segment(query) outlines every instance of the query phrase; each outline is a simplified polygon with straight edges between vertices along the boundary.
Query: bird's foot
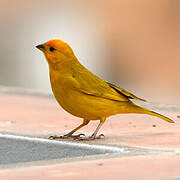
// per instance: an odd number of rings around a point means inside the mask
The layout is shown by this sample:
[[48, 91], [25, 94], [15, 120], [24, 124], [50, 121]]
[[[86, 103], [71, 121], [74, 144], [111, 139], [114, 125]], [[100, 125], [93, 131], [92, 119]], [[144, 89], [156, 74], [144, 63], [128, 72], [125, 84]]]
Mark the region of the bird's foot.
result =
[[51, 136], [47, 139], [53, 140], [60, 139], [67, 139], [71, 138], [72, 139], [76, 139], [85, 137], [85, 134], [81, 134], [83, 133], [76, 135], [68, 134], [60, 136], [55, 136], [57, 135]]
[[91, 139], [101, 139], [105, 137], [104, 134], [101, 134], [97, 136], [94, 134], [93, 134], [88, 138]]
[[100, 136], [95, 136], [93, 133], [91, 136], [87, 137], [83, 136], [85, 137], [81, 136], [74, 139], [76, 140], [83, 141], [89, 141], [97, 139], [101, 139], [105, 137], [103, 134], [98, 135]]

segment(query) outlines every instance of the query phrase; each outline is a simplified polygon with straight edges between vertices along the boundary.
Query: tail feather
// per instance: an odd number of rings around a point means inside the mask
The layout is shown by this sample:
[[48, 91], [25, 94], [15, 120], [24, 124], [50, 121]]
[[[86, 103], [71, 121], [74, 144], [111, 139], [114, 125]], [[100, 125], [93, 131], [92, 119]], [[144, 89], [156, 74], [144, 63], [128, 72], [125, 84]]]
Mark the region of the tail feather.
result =
[[162, 119], [170, 123], [176, 123], [174, 121], [167, 117], [153, 111], [143, 108], [145, 111], [145, 113], [151, 115]]

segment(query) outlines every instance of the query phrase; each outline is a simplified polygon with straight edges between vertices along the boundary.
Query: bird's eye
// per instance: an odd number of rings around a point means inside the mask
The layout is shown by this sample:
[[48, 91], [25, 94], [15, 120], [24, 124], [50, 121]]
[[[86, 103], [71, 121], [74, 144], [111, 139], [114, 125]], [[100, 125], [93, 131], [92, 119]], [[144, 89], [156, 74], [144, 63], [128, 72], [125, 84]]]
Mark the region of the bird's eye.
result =
[[56, 49], [54, 47], [50, 47], [49, 51], [50, 50], [52, 52]]

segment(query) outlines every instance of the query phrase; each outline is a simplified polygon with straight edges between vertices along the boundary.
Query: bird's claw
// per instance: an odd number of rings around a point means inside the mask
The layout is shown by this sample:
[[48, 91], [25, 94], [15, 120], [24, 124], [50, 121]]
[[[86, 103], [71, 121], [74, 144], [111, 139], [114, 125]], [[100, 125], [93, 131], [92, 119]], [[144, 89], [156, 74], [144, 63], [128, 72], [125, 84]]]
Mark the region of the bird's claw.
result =
[[96, 136], [93, 134], [88, 138], [91, 140], [97, 139], [101, 139], [105, 137], [104, 134], [99, 134], [101, 135]]
[[85, 134], [81, 134], [83, 133], [77, 135], [73, 135], [69, 134], [59, 136], [53, 135], [55, 136], [51, 136], [47, 139], [53, 140], [58, 139], [66, 139], [70, 138], [74, 139], [83, 138], [83, 135], [85, 138]]
[[72, 139], [79, 141], [85, 140], [87, 138], [85, 134], [80, 134], [76, 136]]
[[74, 139], [74, 140], [85, 141], [89, 141], [97, 139], [101, 139], [105, 137], [103, 134], [98, 135], [100, 136], [96, 136], [92, 135], [88, 137], [83, 136], [85, 137], [80, 136]]
[[54, 135], [55, 136], [51, 136], [47, 139], [53, 140], [60, 139], [70, 139], [68, 138], [73, 139], [79, 141], [88, 141], [97, 139], [101, 139], [105, 137], [104, 134], [100, 134], [99, 136], [95, 136], [93, 133], [91, 136], [87, 137], [86, 138], [85, 134], [81, 134], [83, 133], [76, 135], [65, 134], [67, 135], [58, 136]]
[[106, 138], [105, 137], [105, 135], [103, 134], [101, 134], [95, 138], [100, 139]]
[[64, 136], [59, 136], [53, 135], [55, 136], [51, 136], [47, 139], [53, 140], [58, 139], [63, 139]]

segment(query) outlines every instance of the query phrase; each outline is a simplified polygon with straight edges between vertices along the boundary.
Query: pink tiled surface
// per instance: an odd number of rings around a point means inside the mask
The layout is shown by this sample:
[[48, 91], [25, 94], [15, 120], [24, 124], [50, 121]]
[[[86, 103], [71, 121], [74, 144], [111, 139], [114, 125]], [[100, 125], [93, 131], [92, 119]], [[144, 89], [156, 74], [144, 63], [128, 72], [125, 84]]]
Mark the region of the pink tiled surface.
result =
[[[47, 98], [41, 97], [30, 96], [10, 95], [0, 95], [0, 133], [16, 134], [21, 135], [38, 136], [47, 138], [50, 135], [59, 133], [60, 134], [67, 132], [75, 127], [80, 124], [82, 120], [69, 114], [63, 110], [59, 106], [54, 99]], [[132, 145], [150, 147], [178, 148], [180, 147], [180, 118], [176, 118], [180, 113], [157, 111], [170, 117], [176, 121], [174, 125], [152, 116], [146, 115], [129, 114], [117, 115], [107, 119], [100, 132], [106, 135], [105, 139], [99, 140], [95, 140], [94, 143], [105, 144], [112, 144], [117, 145], [121, 143]], [[97, 121], [91, 121], [86, 127], [82, 128], [79, 132], [86, 133], [88, 136], [92, 133], [99, 122]], [[157, 127], [153, 127], [154, 124]]]
[[[177, 122], [174, 124], [170, 124], [160, 119], [146, 115], [129, 114], [123, 115], [117, 115], [109, 118], [101, 129], [101, 133], [104, 133], [106, 137], [104, 139], [96, 140], [86, 143], [110, 145], [124, 145], [137, 146], [149, 148], [160, 148], [162, 151], [170, 147], [172, 156], [159, 153], [159, 155], [133, 156], [125, 157], [119, 157], [108, 159], [102, 159], [92, 160], [92, 159], [80, 161], [81, 160], [76, 160], [73, 162], [63, 162], [55, 164], [51, 164], [48, 160], [44, 165], [33, 162], [29, 166], [7, 169], [0, 169], [0, 179], [5, 180], [32, 180], [37, 179], [50, 180], [67, 180], [74, 179], [83, 180], [100, 179], [107, 180], [111, 179], [134, 180], [175, 180], [180, 178], [180, 157], [174, 152], [179, 152], [180, 144], [180, 118], [177, 118], [180, 112], [173, 112], [157, 111], [170, 117]], [[0, 97], [0, 133], [22, 135], [47, 138], [49, 135], [58, 134], [56, 133], [62, 134], [72, 129], [81, 123], [82, 120], [67, 113], [63, 110], [59, 106], [54, 99], [46, 98], [45, 97], [1, 94]], [[93, 121], [79, 131], [89, 135], [93, 132], [99, 121]]]
[[86, 161], [74, 162], [62, 164], [49, 165], [41, 166], [34, 166], [23, 168], [13, 169], [0, 171], [0, 179], [7, 180], [5, 179], [12, 180], [33, 180], [37, 179], [50, 180], [92, 180], [96, 179], [109, 180], [113, 179], [114, 180], [120, 180], [118, 179], [127, 180], [175, 180], [180, 178], [180, 157], [166, 156], [150, 156], [152, 157], [144, 156], [139, 156], [135, 157], [125, 157], [113, 159]]

